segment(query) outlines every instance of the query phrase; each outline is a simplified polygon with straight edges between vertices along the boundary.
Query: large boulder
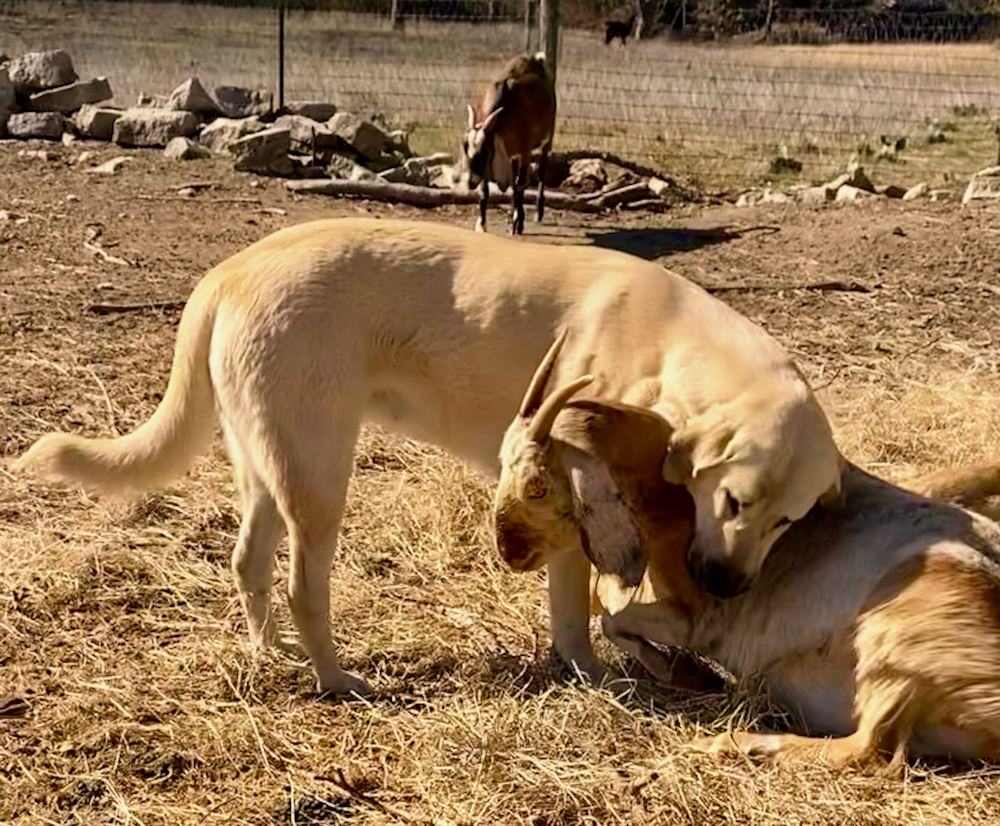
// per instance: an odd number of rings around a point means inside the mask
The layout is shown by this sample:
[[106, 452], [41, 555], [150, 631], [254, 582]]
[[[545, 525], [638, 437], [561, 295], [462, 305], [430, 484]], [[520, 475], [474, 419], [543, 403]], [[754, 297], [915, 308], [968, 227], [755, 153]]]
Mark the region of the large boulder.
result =
[[277, 118], [274, 122], [275, 127], [289, 129], [292, 142], [299, 145], [297, 151], [304, 151], [311, 148], [315, 139], [316, 151], [333, 149], [341, 145], [341, 139], [328, 129], [326, 125], [304, 116], [298, 115], [284, 115]]
[[108, 141], [112, 140], [115, 123], [122, 114], [123, 110], [92, 105], [84, 105], [73, 115], [77, 131], [81, 137], [97, 140]]
[[71, 114], [87, 104], [96, 104], [110, 99], [114, 96], [107, 77], [100, 77], [89, 81], [79, 81], [63, 86], [33, 94], [30, 99], [30, 108], [35, 111], [58, 112], [65, 115]]
[[600, 191], [608, 181], [607, 170], [603, 161], [597, 158], [586, 158], [576, 160], [570, 164], [568, 175], [561, 184], [563, 188], [574, 191], [587, 193]]
[[191, 112], [202, 117], [216, 117], [224, 113], [219, 105], [204, 88], [197, 77], [192, 77], [173, 90], [163, 103], [162, 108]]
[[372, 161], [377, 159], [391, 148], [391, 142], [386, 132], [371, 122], [367, 121], [352, 113], [340, 112], [329, 120], [327, 124], [331, 132], [338, 136], [365, 158]]
[[24, 112], [11, 115], [7, 123], [7, 131], [11, 137], [23, 139], [38, 138], [60, 140], [65, 129], [65, 119], [62, 114], [55, 112]]
[[219, 118], [203, 128], [198, 138], [198, 142], [216, 152], [224, 152], [231, 145], [247, 135], [262, 131], [267, 128], [267, 125], [255, 117], [241, 119]]
[[174, 137], [190, 137], [196, 134], [199, 123], [197, 116], [189, 112], [170, 110], [137, 108], [127, 110], [115, 121], [112, 138], [115, 143], [128, 146], [163, 147]]
[[337, 111], [336, 106], [330, 103], [309, 101], [299, 101], [285, 104], [284, 110], [287, 114], [305, 117], [319, 122], [323, 122], [327, 121], [335, 115]]
[[18, 95], [25, 96], [41, 91], [70, 84], [78, 79], [70, 55], [63, 50], [29, 52], [11, 61], [8, 67], [9, 75]]
[[290, 129], [270, 128], [243, 137], [229, 146], [229, 150], [235, 157], [234, 169], [266, 175], [289, 176], [293, 173], [293, 164], [288, 154], [291, 148]]
[[225, 117], [236, 118], [243, 118], [251, 116], [267, 116], [273, 111], [273, 94], [267, 91], [255, 90], [232, 86], [221, 86], [214, 89], [214, 98]]

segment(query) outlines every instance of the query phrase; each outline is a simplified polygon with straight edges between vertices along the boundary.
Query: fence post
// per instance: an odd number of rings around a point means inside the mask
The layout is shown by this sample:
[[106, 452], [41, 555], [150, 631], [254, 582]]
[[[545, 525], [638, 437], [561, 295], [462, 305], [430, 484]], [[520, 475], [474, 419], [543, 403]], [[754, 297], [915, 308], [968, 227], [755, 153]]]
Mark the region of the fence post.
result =
[[533, 0], [524, 0], [525, 12], [525, 17], [524, 21], [525, 25], [525, 46], [524, 50], [526, 53], [530, 51], [532, 20], [532, 6]]
[[278, 105], [279, 111], [284, 111], [284, 69], [285, 55], [284, 40], [285, 18], [285, 2], [280, 2], [278, 6], [279, 29], [278, 33], [279, 65], [279, 82]]
[[540, 44], [546, 55], [546, 65], [554, 81], [556, 76], [558, 57], [559, 35], [559, 0], [540, 0]]

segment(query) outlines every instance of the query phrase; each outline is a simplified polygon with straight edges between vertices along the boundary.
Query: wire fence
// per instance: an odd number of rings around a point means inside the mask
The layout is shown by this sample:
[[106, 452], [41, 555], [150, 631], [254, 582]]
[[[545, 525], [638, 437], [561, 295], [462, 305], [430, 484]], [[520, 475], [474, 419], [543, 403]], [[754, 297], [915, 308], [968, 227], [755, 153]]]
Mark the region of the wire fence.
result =
[[[839, 171], [853, 156], [893, 165], [893, 174], [905, 178], [964, 175], [997, 162], [997, 140], [991, 117], [1000, 109], [1000, 53], [991, 40], [997, 21], [990, 16], [941, 13], [867, 15], [780, 10], [771, 18], [769, 44], [756, 42], [767, 23], [756, 11], [744, 14], [732, 28], [751, 33], [712, 41], [686, 39], [667, 17], [658, 37], [606, 44], [604, 29], [563, 27], [560, 36], [556, 149], [612, 151], [715, 190], [733, 191], [796, 170], [796, 164], [775, 164], [775, 158], [793, 158], [803, 167], [794, 177], [808, 183]], [[524, 0], [396, 0], [397, 20], [390, 18], [391, 1], [358, 2], [356, 12], [288, 8], [284, 28], [285, 100], [321, 100], [411, 131], [411, 144], [417, 151], [457, 151], [469, 104], [509, 56], [538, 46], [537, 23], [526, 28]], [[81, 75], [108, 75], [119, 104], [132, 104], [139, 92], [166, 92], [193, 74], [208, 84], [241, 84], [278, 90], [278, 15], [275, 8], [164, 3], [56, 2], [0, 2], [0, 53], [57, 47], [69, 49]]]

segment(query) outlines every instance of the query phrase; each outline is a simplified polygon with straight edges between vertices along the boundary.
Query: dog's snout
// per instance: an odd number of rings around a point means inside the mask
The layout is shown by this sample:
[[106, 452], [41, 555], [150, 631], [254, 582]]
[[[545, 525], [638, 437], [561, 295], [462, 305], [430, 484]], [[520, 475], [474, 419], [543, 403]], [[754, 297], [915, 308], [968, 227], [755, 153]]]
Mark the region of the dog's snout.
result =
[[692, 576], [697, 585], [710, 595], [720, 598], [730, 598], [736, 596], [746, 590], [750, 584], [745, 575], [727, 565], [714, 560], [698, 557], [692, 558], [689, 553], [689, 568]]

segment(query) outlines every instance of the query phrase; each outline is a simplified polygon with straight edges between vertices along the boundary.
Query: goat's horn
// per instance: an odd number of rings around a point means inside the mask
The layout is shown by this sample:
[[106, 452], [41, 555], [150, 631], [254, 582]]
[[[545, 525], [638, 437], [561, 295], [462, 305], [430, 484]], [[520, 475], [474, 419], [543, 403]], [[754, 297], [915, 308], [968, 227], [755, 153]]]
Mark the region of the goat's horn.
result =
[[520, 416], [525, 417], [533, 415], [541, 405], [545, 388], [549, 379], [556, 360], [567, 337], [568, 330], [563, 328], [543, 358], [535, 372], [520, 406], [519, 412]]
[[489, 130], [499, 115], [503, 111], [503, 107], [499, 107], [490, 113], [483, 122], [481, 128], [485, 131]]
[[548, 396], [532, 420], [529, 431], [530, 438], [536, 442], [542, 442], [547, 439], [558, 414], [574, 394], [594, 380], [594, 375], [585, 375], [558, 389]]
[[471, 105], [467, 105], [468, 111], [468, 129], [470, 130], [474, 128], [475, 124], [475, 111]]

